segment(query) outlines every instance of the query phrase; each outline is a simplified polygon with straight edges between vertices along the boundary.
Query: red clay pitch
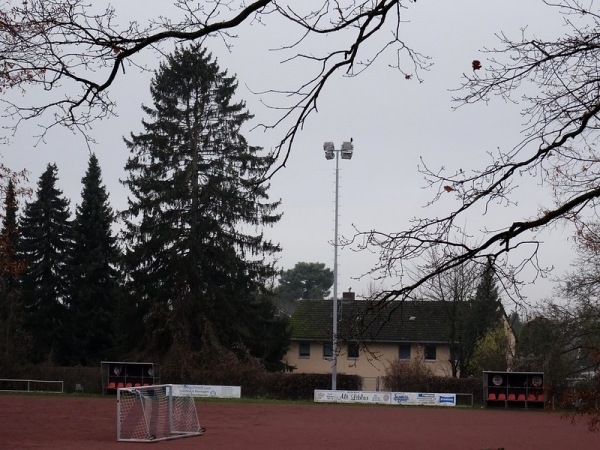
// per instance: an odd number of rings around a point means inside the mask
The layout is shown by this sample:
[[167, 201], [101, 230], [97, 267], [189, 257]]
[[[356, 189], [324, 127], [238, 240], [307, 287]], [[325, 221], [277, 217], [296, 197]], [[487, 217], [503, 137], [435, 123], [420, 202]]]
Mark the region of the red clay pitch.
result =
[[266, 404], [198, 402], [197, 407], [201, 423], [208, 431], [202, 436], [152, 443], [128, 443], [116, 441], [116, 399], [112, 397], [99, 397], [0, 395], [0, 449], [91, 449], [119, 449], [123, 450], [150, 449], [298, 450], [315, 449], [341, 450], [402, 449], [412, 450], [427, 449], [499, 449], [511, 450], [562, 449], [573, 450], [600, 449], [600, 433], [589, 433], [584, 423], [573, 424], [558, 413], [539, 411], [466, 409], [458, 408], [434, 408], [313, 404]]

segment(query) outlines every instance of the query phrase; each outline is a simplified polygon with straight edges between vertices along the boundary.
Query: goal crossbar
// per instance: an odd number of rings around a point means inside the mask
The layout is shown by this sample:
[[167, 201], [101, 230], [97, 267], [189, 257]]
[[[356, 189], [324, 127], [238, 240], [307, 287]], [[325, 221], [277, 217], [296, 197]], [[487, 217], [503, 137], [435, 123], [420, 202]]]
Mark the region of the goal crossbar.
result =
[[150, 442], [184, 437], [201, 435], [204, 431], [199, 422], [195, 404], [193, 396], [187, 395], [182, 395], [180, 389], [174, 389], [174, 385], [153, 385], [136, 387], [122, 388], [117, 389], [117, 441]]

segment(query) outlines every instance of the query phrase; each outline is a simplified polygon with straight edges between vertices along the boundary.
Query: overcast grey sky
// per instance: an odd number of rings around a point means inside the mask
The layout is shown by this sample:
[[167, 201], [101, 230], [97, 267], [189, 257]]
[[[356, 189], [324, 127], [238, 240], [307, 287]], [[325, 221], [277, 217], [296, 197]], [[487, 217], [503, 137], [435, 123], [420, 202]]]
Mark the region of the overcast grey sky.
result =
[[[408, 6], [402, 37], [411, 47], [432, 58], [433, 67], [423, 75], [424, 81], [409, 80], [387, 65], [392, 59], [380, 61], [356, 78], [337, 76], [318, 101], [319, 112], [310, 117], [296, 142], [286, 168], [276, 174], [272, 181], [271, 198], [282, 198], [284, 219], [266, 234], [283, 246], [279, 266], [287, 270], [300, 261], [325, 263], [332, 268], [333, 260], [335, 163], [324, 159], [322, 147], [324, 141], [333, 141], [338, 148], [344, 140], [354, 139], [355, 151], [353, 160], [340, 162], [340, 235], [350, 237], [355, 229], [392, 232], [407, 228], [412, 217], [441, 216], [459, 204], [452, 196], [430, 208], [423, 207], [436, 193], [424, 189], [424, 180], [417, 170], [421, 157], [432, 167], [462, 168], [465, 172], [490, 162], [489, 152], [510, 149], [522, 140], [520, 107], [497, 99], [487, 105], [481, 104], [453, 110], [450, 90], [459, 86], [462, 73], [471, 71], [472, 59], [481, 59], [485, 70], [486, 56], [479, 50], [497, 44], [494, 33], [502, 31], [518, 40], [523, 26], [540, 37], [551, 38], [561, 33], [561, 20], [556, 11], [535, 0], [502, 0], [437, 2], [424, 0]], [[268, 49], [294, 41], [288, 29], [267, 16], [266, 25], [239, 28], [232, 52], [228, 52], [217, 38], [206, 44], [218, 59], [221, 68], [237, 75], [240, 84], [238, 95], [255, 115], [254, 123], [271, 122], [278, 116], [261, 102], [275, 100], [252, 92], [289, 88], [310, 74], [308, 66], [296, 63], [280, 64], [286, 55]], [[128, 67], [126, 75], [118, 78], [112, 94], [118, 105], [118, 116], [98, 124], [92, 132], [98, 143], [91, 147], [99, 159], [113, 209], [119, 210], [125, 207], [127, 192], [117, 181], [124, 176], [123, 166], [128, 155], [121, 137], [141, 130], [141, 103], [150, 104], [149, 85], [151, 74]], [[33, 187], [48, 162], [56, 162], [59, 169], [59, 186], [72, 201], [72, 207], [79, 202], [81, 184], [89, 154], [81, 137], [62, 130], [51, 131], [45, 142], [34, 148], [34, 125], [22, 126], [11, 145], [2, 147], [2, 162], [14, 169], [27, 168], [31, 173], [30, 182]], [[539, 208], [552, 202], [546, 191], [524, 178], [518, 194], [519, 205], [513, 210], [492, 210], [486, 218], [474, 213], [463, 221], [472, 235], [485, 226], [493, 228], [512, 213], [515, 220], [534, 215]], [[367, 295], [371, 287], [392, 288], [398, 280], [390, 279], [374, 282], [370, 277], [358, 278], [372, 268], [378, 256], [343, 247], [339, 260], [339, 292], [351, 287], [359, 295]], [[171, 14], [175, 11], [168, 0], [128, 0], [114, 3], [121, 22], [134, 19], [142, 23], [146, 17]], [[557, 274], [566, 269], [571, 249], [568, 230], [556, 230], [541, 250], [542, 264], [558, 266]], [[245, 134], [251, 144], [271, 149], [277, 144], [284, 129], [273, 132], [249, 131]], [[532, 302], [550, 295], [550, 283], [539, 281], [524, 290]], [[155, 53], [149, 52], [138, 57], [138, 62], [157, 68], [159, 60]]]

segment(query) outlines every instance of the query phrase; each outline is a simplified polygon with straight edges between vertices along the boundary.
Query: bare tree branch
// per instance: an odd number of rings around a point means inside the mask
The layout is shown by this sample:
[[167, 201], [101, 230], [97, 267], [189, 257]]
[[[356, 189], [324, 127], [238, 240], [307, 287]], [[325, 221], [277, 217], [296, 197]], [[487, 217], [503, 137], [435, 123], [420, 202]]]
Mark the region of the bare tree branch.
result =
[[[394, 49], [407, 57], [413, 73], [428, 68], [427, 58], [412, 50], [399, 38], [401, 13], [412, 0], [369, 0], [342, 2], [321, 1], [316, 10], [310, 10], [311, 5], [271, 0], [215, 0], [204, 2], [172, 0], [184, 17], [178, 19], [162, 17], [144, 24], [132, 22], [122, 28], [116, 24], [118, 7], [98, 11], [82, 0], [7, 0], [0, 7], [0, 92], [18, 89], [24, 92], [35, 87], [42, 88], [46, 94], [40, 104], [31, 104], [28, 98], [16, 100], [1, 99], [5, 107], [3, 117], [15, 120], [16, 124], [7, 126], [13, 133], [23, 120], [49, 120], [42, 128], [41, 140], [53, 126], [60, 125], [81, 132], [86, 138], [91, 139], [89, 131], [94, 122], [114, 114], [114, 103], [110, 96], [110, 87], [128, 65], [136, 66], [134, 56], [167, 42], [183, 43], [218, 36], [229, 46], [237, 26], [261, 21], [270, 16], [284, 20], [307, 36], [343, 35], [345, 40], [338, 49], [331, 49], [322, 55], [302, 54], [299, 47], [303, 39], [288, 46], [282, 43], [278, 47], [296, 52], [288, 61], [298, 58], [318, 66], [318, 73], [300, 85], [285, 91], [269, 91], [295, 101], [277, 108], [283, 112], [281, 118], [272, 124], [260, 124], [265, 129], [283, 126], [283, 122], [291, 121], [275, 151], [281, 162], [264, 176], [269, 179], [277, 169], [285, 164], [297, 133], [310, 113], [316, 110], [319, 96], [334, 74], [342, 70], [350, 76], [370, 66], [382, 52]], [[357, 58], [365, 43], [386, 30], [392, 30], [392, 39], [372, 57]], [[286, 36], [274, 36], [275, 47]]]
[[[390, 300], [408, 298], [421, 286], [437, 275], [471, 261], [494, 262], [496, 270], [515, 299], [520, 300], [518, 275], [528, 267], [541, 276], [547, 272], [538, 259], [539, 242], [535, 235], [563, 220], [579, 224], [596, 215], [597, 200], [600, 195], [600, 168], [596, 145], [598, 138], [600, 103], [600, 22], [598, 14], [583, 6], [579, 1], [566, 0], [556, 4], [546, 3], [564, 15], [568, 33], [556, 40], [548, 42], [527, 36], [527, 30], [522, 30], [521, 41], [513, 41], [503, 34], [497, 35], [503, 47], [486, 51], [492, 56], [488, 63], [473, 61], [473, 74], [465, 75], [465, 82], [457, 92], [463, 93], [456, 100], [460, 106], [499, 97], [511, 101], [520, 94], [519, 102], [525, 105], [521, 114], [526, 118], [525, 139], [509, 152], [497, 151], [488, 167], [470, 172], [460, 169], [447, 176], [445, 168], [432, 169], [424, 161], [420, 171], [425, 175], [427, 186], [437, 191], [430, 205], [450, 195], [460, 201], [460, 205], [446, 216], [413, 220], [410, 228], [404, 232], [384, 233], [379, 231], [359, 232], [350, 243], [380, 254], [379, 262], [369, 274], [399, 279], [399, 287], [382, 293], [376, 298], [384, 303]], [[521, 220], [509, 219], [491, 229], [483, 229], [475, 242], [469, 243], [458, 221], [482, 210], [487, 214], [492, 207], [513, 205], [516, 201], [514, 190], [521, 175], [527, 175], [541, 186], [548, 186], [556, 204]], [[420, 265], [429, 252], [439, 247], [444, 258], [434, 270], [421, 277], [411, 277], [409, 268]], [[528, 246], [530, 250], [514, 264], [509, 261], [508, 254]]]

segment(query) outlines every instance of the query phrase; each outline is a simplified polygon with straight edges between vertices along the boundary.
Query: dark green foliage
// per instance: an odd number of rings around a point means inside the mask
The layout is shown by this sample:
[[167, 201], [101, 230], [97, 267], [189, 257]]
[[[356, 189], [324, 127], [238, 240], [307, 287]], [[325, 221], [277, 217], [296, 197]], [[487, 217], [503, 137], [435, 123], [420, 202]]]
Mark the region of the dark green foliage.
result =
[[[142, 328], [144, 339], [139, 341], [141, 353], [167, 359], [184, 373], [196, 364], [205, 364], [234, 349], [241, 353], [248, 351], [273, 362], [280, 360], [288, 344], [282, 338], [285, 322], [273, 318], [273, 312], [264, 305], [265, 285], [275, 274], [275, 269], [266, 259], [280, 248], [252, 230], [276, 223], [281, 216], [275, 212], [279, 202], [268, 202], [268, 184], [257, 182], [272, 162], [272, 157], [261, 155], [262, 149], [250, 146], [240, 132], [241, 126], [251, 117], [243, 102], [232, 102], [237, 85], [235, 78], [221, 71], [211, 56], [197, 46], [178, 50], [163, 63], [151, 83], [153, 106], [143, 108], [149, 119], [143, 122], [144, 131], [125, 141], [132, 153], [126, 165], [128, 175], [124, 183], [132, 193], [124, 218], [125, 259], [130, 294], [128, 310], [144, 320], [131, 323], [135, 329]], [[272, 348], [265, 348], [266, 341], [274, 344]]]
[[116, 268], [119, 258], [119, 252], [111, 228], [115, 219], [108, 201], [108, 195], [101, 179], [101, 172], [96, 155], [91, 155], [86, 173], [82, 180], [83, 187], [81, 204], [76, 208], [76, 215], [73, 225], [73, 245], [69, 260], [69, 271], [70, 279], [69, 300], [72, 323], [72, 331], [71, 340], [73, 347], [71, 358], [76, 364], [99, 364], [101, 360], [109, 358], [115, 346], [115, 324], [117, 304], [119, 297], [118, 273]]
[[24, 261], [17, 255], [17, 250], [20, 236], [17, 221], [18, 206], [14, 182], [9, 180], [6, 190], [3, 220], [0, 232], [0, 366], [5, 371], [22, 362], [26, 355], [29, 347], [29, 338], [23, 327], [24, 313], [21, 296], [18, 286], [18, 280], [24, 268]]
[[314, 263], [298, 262], [293, 268], [282, 272], [279, 279], [279, 284], [275, 290], [275, 299], [278, 306], [285, 314], [289, 315], [293, 314], [299, 300], [305, 299], [314, 300], [321, 300], [329, 295], [329, 289], [333, 286], [334, 277], [333, 272], [322, 263]]
[[494, 328], [500, 323], [500, 319], [503, 311], [493, 270], [491, 265], [487, 265], [483, 273], [477, 288], [475, 297], [470, 303], [468, 310], [464, 313], [462, 321], [462, 329], [463, 336], [461, 349], [462, 353], [461, 358], [461, 376], [465, 376], [472, 375], [469, 367], [470, 359], [474, 352], [478, 341], [484, 337], [489, 330]]
[[564, 323], [542, 316], [538, 316], [524, 323], [517, 339], [516, 356], [514, 363], [515, 368], [522, 371], [544, 371], [546, 383], [556, 389], [566, 385], [569, 377], [578, 378], [578, 371], [582, 366], [578, 356], [584, 353], [585, 349], [579, 351], [570, 349], [576, 346], [577, 340]]
[[482, 394], [483, 385], [481, 377], [459, 378], [433, 376], [431, 372], [422, 361], [415, 360], [410, 362], [395, 361], [389, 366], [383, 379], [384, 390], [398, 392], [423, 392], [446, 393], [455, 393], [472, 394], [475, 401], [480, 401]]
[[526, 370], [540, 370], [547, 364], [547, 359], [554, 353], [562, 353], [562, 350], [556, 345], [559, 341], [559, 329], [560, 325], [543, 316], [539, 316], [527, 322], [522, 326], [517, 343], [516, 353], [518, 357], [530, 359], [532, 365]]
[[259, 359], [264, 367], [270, 371], [278, 371], [285, 370], [285, 364], [281, 361], [288, 348], [291, 333], [288, 319], [277, 316], [275, 305], [264, 295], [249, 301], [239, 303], [237, 314], [233, 315], [229, 323], [229, 327], [235, 327], [240, 338], [239, 343], [234, 345], [237, 354], [243, 362], [246, 350], [251, 357]]
[[17, 250], [19, 235], [17, 220], [18, 205], [16, 195], [14, 182], [10, 179], [6, 189], [4, 211], [0, 236], [0, 300], [16, 288], [16, 281], [23, 269], [23, 263], [17, 254]]
[[[265, 397], [283, 400], [313, 400], [315, 389], [328, 390], [331, 388], [331, 374], [297, 373], [286, 373], [280, 372], [265, 375], [265, 379], [264, 388], [266, 393]], [[360, 391], [362, 388], [362, 378], [356, 375], [337, 374], [337, 390]]]
[[19, 245], [20, 254], [27, 264], [22, 280], [22, 292], [26, 316], [25, 327], [33, 338], [31, 356], [32, 362], [49, 361], [63, 363], [68, 357], [67, 345], [69, 332], [68, 328], [68, 289], [67, 256], [71, 252], [72, 238], [69, 207], [69, 202], [62, 196], [62, 192], [55, 186], [57, 179], [57, 165], [49, 165], [40, 178], [35, 200], [26, 204], [20, 226], [22, 236]]

